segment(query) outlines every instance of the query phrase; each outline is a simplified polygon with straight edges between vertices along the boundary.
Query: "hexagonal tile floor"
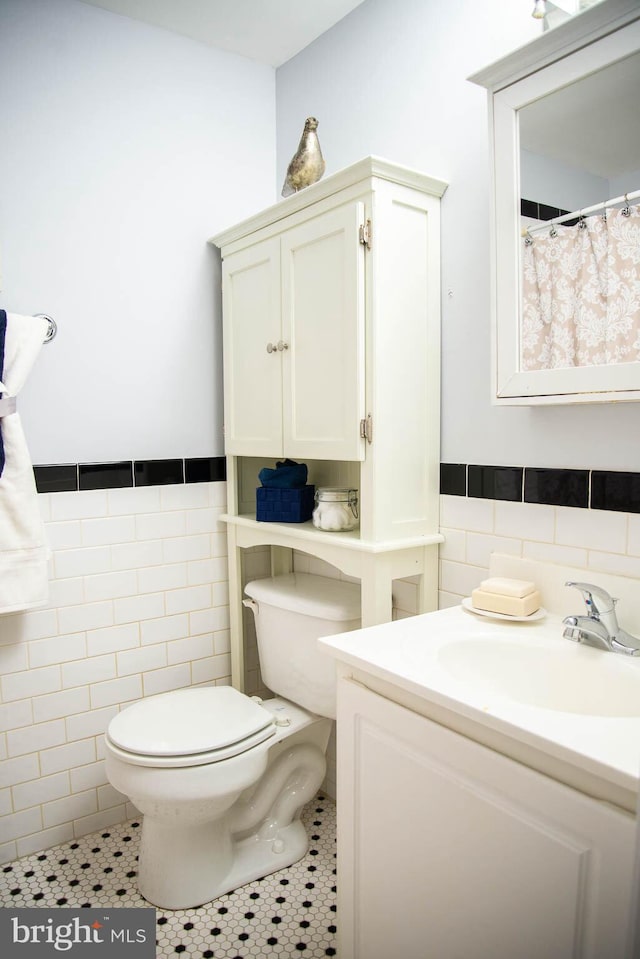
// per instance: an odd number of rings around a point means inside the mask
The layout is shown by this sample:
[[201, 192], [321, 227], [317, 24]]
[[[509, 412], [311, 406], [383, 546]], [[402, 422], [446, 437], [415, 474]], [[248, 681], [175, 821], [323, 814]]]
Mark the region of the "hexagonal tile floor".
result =
[[[336, 955], [336, 899], [335, 804], [320, 794], [302, 811], [310, 842], [309, 852], [301, 861], [195, 909], [183, 911], [157, 910], [157, 957], [176, 959], [176, 954], [207, 959], [263, 959], [300, 956], [310, 959]], [[136, 876], [139, 822], [134, 820], [7, 864], [0, 874], [0, 903], [4, 906], [132, 907], [148, 905], [137, 891]]]

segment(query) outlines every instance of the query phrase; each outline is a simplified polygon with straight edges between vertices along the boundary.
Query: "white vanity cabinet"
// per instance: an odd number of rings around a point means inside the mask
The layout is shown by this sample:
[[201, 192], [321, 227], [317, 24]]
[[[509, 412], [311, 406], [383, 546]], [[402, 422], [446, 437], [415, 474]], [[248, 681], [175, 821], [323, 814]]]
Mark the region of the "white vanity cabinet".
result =
[[[274, 205], [212, 239], [222, 252], [225, 431], [228, 503], [227, 515], [233, 684], [243, 688], [241, 557], [244, 548], [270, 545], [274, 573], [291, 570], [294, 549], [323, 560], [361, 581], [363, 625], [391, 620], [393, 579], [418, 576], [418, 610], [436, 609], [438, 524], [440, 380], [440, 198], [447, 186], [442, 181], [371, 156]], [[357, 488], [359, 499], [359, 529], [344, 534], [317, 531], [310, 521], [302, 524], [256, 522], [255, 495], [260, 468], [284, 457], [308, 464], [311, 485]]]
[[492, 750], [374, 691], [345, 675], [339, 681], [338, 708], [339, 747], [338, 756], [339, 953], [342, 959], [437, 959], [624, 959], [627, 940], [635, 842], [634, 816], [599, 801]]

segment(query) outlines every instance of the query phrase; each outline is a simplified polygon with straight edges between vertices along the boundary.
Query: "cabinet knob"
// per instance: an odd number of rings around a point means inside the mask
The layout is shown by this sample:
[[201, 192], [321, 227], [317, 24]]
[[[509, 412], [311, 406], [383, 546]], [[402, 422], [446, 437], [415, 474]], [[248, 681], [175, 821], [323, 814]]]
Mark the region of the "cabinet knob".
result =
[[266, 349], [269, 354], [274, 353], [277, 351], [277, 346], [270, 342], [268, 343], [267, 344]]
[[288, 349], [289, 347], [288, 343], [284, 342], [280, 339], [277, 344], [277, 350], [281, 352]]

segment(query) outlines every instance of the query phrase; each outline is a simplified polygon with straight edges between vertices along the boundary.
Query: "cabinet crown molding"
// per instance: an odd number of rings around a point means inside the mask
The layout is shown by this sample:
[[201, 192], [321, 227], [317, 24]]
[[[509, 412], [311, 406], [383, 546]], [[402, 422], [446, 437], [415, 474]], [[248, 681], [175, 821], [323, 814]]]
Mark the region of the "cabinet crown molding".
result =
[[241, 222], [209, 238], [210, 243], [221, 249], [267, 225], [275, 223], [332, 195], [341, 190], [372, 179], [386, 180], [400, 185], [418, 189], [437, 198], [443, 195], [448, 185], [446, 181], [440, 179], [376, 156], [369, 156], [284, 199]]

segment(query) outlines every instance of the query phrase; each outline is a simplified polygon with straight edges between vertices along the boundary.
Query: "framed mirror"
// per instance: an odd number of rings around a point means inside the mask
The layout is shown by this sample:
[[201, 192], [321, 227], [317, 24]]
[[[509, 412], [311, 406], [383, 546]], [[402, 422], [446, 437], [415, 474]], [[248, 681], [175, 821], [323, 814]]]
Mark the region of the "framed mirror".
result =
[[640, 7], [637, 0], [609, 0], [575, 17], [470, 79], [489, 89], [493, 182], [492, 196], [493, 400], [497, 404], [522, 405], [640, 400], [640, 123], [637, 104], [640, 93]]

